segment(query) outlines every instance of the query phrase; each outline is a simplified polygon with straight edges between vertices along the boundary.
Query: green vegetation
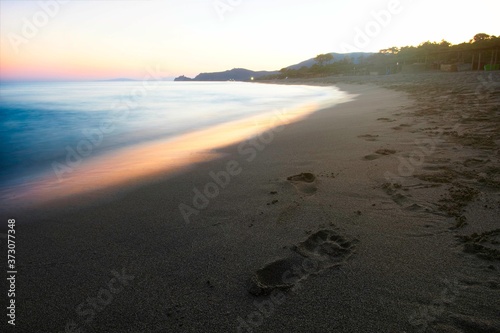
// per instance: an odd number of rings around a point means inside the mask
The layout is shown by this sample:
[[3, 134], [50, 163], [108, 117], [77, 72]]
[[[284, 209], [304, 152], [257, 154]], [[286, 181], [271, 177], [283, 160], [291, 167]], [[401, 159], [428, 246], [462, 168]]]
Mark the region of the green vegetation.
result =
[[440, 70], [442, 65], [449, 65], [448, 70], [452, 71], [464, 69], [471, 70], [483, 70], [485, 66], [489, 69], [498, 69], [500, 61], [500, 36], [489, 35], [484, 33], [478, 33], [469, 41], [454, 45], [444, 40], [440, 42], [425, 42], [416, 47], [412, 46], [396, 47], [381, 50], [377, 53], [361, 59], [355, 65], [349, 57], [335, 63], [332, 54], [318, 54], [314, 59], [316, 63], [309, 67], [304, 66], [299, 69], [282, 68], [278, 74], [258, 78], [259, 80], [293, 78], [308, 78], [338, 75], [392, 74], [405, 71]]
[[320, 67], [324, 66], [325, 63], [330, 63], [334, 58], [332, 54], [326, 53], [328, 54], [321, 54], [317, 55], [314, 59], [318, 64]]
[[[325, 64], [325, 61], [318, 61], [316, 56], [315, 60], [318, 62], [310, 67], [303, 66], [299, 69], [295, 69], [285, 68], [281, 69], [279, 74], [265, 77], [260, 79], [271, 78], [293, 78], [316, 77], [326, 76], [350, 72], [353, 67], [352, 61], [348, 58], [342, 59], [344, 60], [338, 62]], [[333, 60], [333, 56], [329, 54], [332, 60]]]

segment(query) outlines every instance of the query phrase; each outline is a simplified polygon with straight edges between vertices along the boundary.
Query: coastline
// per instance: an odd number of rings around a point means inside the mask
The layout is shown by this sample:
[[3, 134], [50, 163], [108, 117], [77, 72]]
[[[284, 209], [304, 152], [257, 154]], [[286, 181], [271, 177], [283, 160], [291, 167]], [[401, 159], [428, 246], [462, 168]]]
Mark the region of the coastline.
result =
[[[496, 238], [500, 208], [498, 194], [498, 137], [491, 137], [498, 127], [498, 79], [495, 75], [490, 86], [477, 93], [483, 83], [471, 74], [467, 76], [420, 76], [363, 78], [371, 84], [358, 85], [362, 78], [327, 78], [319, 80], [301, 80], [301, 84], [335, 84], [358, 99], [313, 113], [303, 120], [288, 125], [244, 155], [238, 145], [220, 148], [223, 157], [208, 161], [168, 179], [155, 181], [99, 205], [33, 213], [38, 221], [17, 227], [23, 250], [19, 257], [25, 283], [20, 291], [19, 324], [29, 330], [63, 331], [65, 326], [73, 322], [88, 332], [182, 331], [233, 332], [261, 331], [420, 332], [500, 331], [500, 323], [497, 317], [500, 295]], [[125, 270], [132, 279], [108, 304], [93, 309], [85, 300], [96, 297], [115, 272]], [[181, 203], [199, 211], [191, 215], [188, 224], [178, 209]], [[194, 202], [197, 192], [203, 192], [208, 185], [213, 197]], [[290, 271], [292, 278], [284, 283], [273, 278]], [[81, 303], [88, 310], [86, 316], [76, 309]], [[481, 245], [472, 234], [484, 234]], [[238, 161], [238, 168], [228, 168], [230, 161]], [[42, 308], [40, 299], [51, 306]], [[218, 185], [217, 193], [211, 183]]]
[[[24, 183], [1, 187], [0, 192], [1, 214], [7, 211], [29, 209], [53, 203], [57, 205], [57, 201], [71, 197], [77, 200], [83, 196], [88, 201], [104, 197], [113, 192], [113, 188], [127, 188], [135, 184], [139, 186], [146, 180], [153, 180], [172, 176], [198, 163], [215, 159], [220, 155], [217, 150], [243, 141], [260, 133], [269, 131], [274, 127], [280, 127], [300, 120], [316, 110], [348, 101], [354, 97], [332, 89], [326, 93], [327, 88], [321, 88], [325, 96], [313, 102], [300, 99], [287, 107], [266, 106], [262, 104], [263, 111], [255, 115], [247, 116], [241, 119], [231, 120], [177, 134], [170, 137], [135, 143], [92, 157], [92, 151], [102, 143], [105, 137], [113, 131], [102, 128], [87, 131], [86, 140], [80, 140], [78, 145], [90, 147], [89, 151], [77, 151], [67, 145], [65, 159], [61, 157], [52, 161], [52, 167], [34, 174], [33, 177], [24, 179]], [[281, 91], [284, 85], [275, 85], [277, 91]], [[310, 87], [297, 87], [301, 89], [310, 89]], [[186, 123], [194, 122], [194, 118]]]

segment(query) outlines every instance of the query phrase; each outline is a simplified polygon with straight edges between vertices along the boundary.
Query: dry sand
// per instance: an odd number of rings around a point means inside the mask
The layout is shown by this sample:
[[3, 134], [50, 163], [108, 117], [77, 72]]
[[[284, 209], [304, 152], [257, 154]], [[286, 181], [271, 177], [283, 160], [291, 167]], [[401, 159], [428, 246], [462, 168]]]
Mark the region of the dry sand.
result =
[[[88, 207], [74, 201], [30, 212], [13, 212], [19, 223], [17, 244], [19, 268], [17, 332], [79, 332], [123, 332], [500, 332], [500, 155], [500, 74], [456, 73], [436, 73], [379, 77], [349, 77], [279, 82], [290, 84], [333, 84], [359, 97], [354, 101], [316, 112], [304, 120], [267, 132], [258, 141], [220, 149], [222, 158], [195, 166], [169, 179], [159, 179], [144, 186], [115, 195], [109, 200]], [[194, 207], [195, 188], [203, 192], [206, 186], [213, 198], [199, 199]], [[190, 220], [187, 224], [178, 207], [181, 203]], [[209, 172], [220, 175], [218, 186]]]

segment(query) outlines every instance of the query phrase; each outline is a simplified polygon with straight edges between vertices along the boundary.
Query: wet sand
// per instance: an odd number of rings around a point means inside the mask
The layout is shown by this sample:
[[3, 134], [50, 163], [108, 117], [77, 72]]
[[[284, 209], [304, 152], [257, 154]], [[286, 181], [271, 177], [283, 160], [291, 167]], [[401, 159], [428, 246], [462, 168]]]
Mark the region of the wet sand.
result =
[[500, 332], [499, 226], [500, 206], [500, 99], [499, 74], [457, 73], [430, 74], [332, 78], [279, 82], [286, 84], [333, 84], [357, 96], [357, 100], [319, 111], [298, 122], [272, 129], [251, 140], [217, 150], [223, 157], [194, 166], [169, 178], [160, 178], [91, 206], [74, 199], [32, 212], [16, 212], [19, 266], [17, 331], [27, 332], [101, 332]]

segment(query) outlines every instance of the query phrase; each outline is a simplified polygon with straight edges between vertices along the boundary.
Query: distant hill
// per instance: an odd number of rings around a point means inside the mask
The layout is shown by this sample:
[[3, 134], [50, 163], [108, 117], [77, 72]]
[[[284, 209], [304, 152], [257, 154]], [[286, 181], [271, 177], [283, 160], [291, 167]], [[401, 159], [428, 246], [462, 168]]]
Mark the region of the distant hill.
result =
[[[352, 53], [343, 54], [337, 53], [329, 53], [333, 56], [333, 60], [332, 63], [344, 60], [346, 58], [350, 58], [353, 64], [359, 64], [361, 59], [369, 56], [375, 53], [363, 52], [354, 52]], [[312, 58], [301, 62], [297, 64], [286, 67], [286, 68], [291, 69], [299, 69], [304, 66], [306, 67], [310, 67], [317, 62]]]
[[193, 81], [193, 79], [185, 76], [183, 75], [181, 76], [180, 76], [174, 79], [174, 81]]
[[[280, 71], [254, 71], [242, 68], [236, 68], [222, 72], [202, 73], [193, 78], [189, 78], [183, 75], [174, 79], [174, 81], [228, 81], [232, 80], [237, 81], [249, 81], [252, 77], [256, 79], [263, 76], [278, 74]], [[355, 52], [353, 53], [344, 54], [336, 53], [330, 53], [334, 56], [333, 62], [343, 61], [346, 58], [350, 58], [353, 64], [359, 64], [360, 60], [373, 54], [374, 53], [360, 52]], [[312, 58], [297, 64], [285, 67], [291, 69], [299, 69], [304, 66], [310, 67], [317, 62]]]
[[231, 80], [238, 81], [249, 81], [252, 77], [256, 79], [257, 78], [267, 75], [277, 74], [277, 71], [254, 71], [246, 69], [240, 68], [236, 68], [222, 72], [201, 73], [193, 79], [183, 76], [178, 77], [173, 81], [227, 81]]

